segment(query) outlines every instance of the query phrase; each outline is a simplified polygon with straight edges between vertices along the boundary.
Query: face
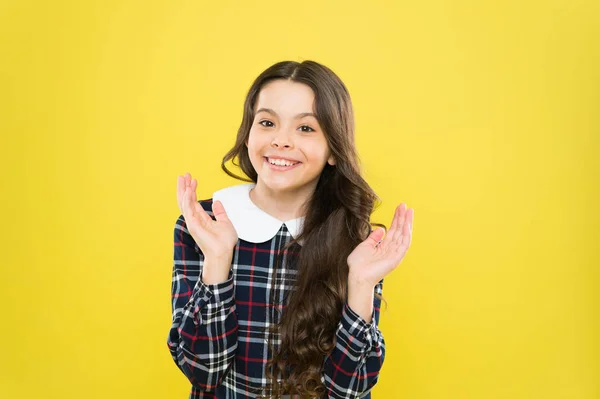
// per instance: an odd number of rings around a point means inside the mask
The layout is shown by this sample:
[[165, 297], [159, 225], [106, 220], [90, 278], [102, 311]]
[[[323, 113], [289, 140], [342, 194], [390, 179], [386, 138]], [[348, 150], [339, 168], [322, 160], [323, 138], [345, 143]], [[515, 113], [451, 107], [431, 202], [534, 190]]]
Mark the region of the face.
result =
[[255, 107], [255, 117], [246, 143], [251, 162], [258, 175], [258, 184], [264, 184], [274, 191], [292, 191], [304, 188], [315, 188], [321, 173], [326, 163], [336, 164], [330, 152], [324, 133], [313, 113], [314, 93], [310, 87], [301, 83], [284, 80], [274, 80], [265, 85], [259, 93]]

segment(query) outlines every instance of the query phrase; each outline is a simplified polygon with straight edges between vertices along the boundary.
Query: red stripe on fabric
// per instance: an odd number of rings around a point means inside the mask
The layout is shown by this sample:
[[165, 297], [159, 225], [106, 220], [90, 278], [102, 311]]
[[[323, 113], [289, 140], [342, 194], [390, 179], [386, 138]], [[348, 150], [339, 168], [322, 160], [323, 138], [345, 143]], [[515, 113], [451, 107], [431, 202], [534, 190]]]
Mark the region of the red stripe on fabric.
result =
[[262, 358], [252, 358], [239, 355], [236, 355], [236, 359], [242, 360], [246, 362], [261, 363], [265, 363], [269, 360], [268, 359]]
[[172, 294], [171, 298], [187, 297], [191, 296], [192, 292], [188, 287], [188, 291], [184, 293], [180, 293]]
[[239, 245], [238, 248], [241, 250], [256, 252], [263, 253], [270, 253], [275, 254], [279, 252], [280, 253], [295, 255], [298, 255], [298, 253], [293, 251], [287, 250], [283, 251], [283, 250], [280, 251], [269, 249], [256, 248]]
[[[346, 357], [347, 351], [343, 351], [342, 354], [343, 355], [340, 359], [340, 360], [339, 364], [336, 364], [331, 358], [331, 362], [334, 366], [336, 371], [332, 378], [334, 381], [337, 374], [337, 371], [339, 371], [343, 374], [347, 376], [355, 376], [357, 372], [349, 372], [345, 370], [341, 367], [343, 360]], [[353, 336], [349, 336], [350, 340], [349, 346], [350, 345], [351, 345], [355, 339]], [[359, 375], [357, 376], [359, 380], [363, 380], [367, 377]], [[371, 375], [375, 375], [379, 373], [377, 372], [374, 374], [367, 374], [367, 376]]]
[[[340, 366], [343, 360], [346, 356], [347, 352], [344, 350], [343, 352], [342, 350], [342, 355], [340, 359], [340, 363], [338, 365], [333, 359], [332, 357], [331, 362], [335, 369], [336, 370], [333, 375], [332, 380], [333, 378], [334, 382], [337, 375], [337, 371], [342, 371], [342, 373], [346, 374], [342, 368]], [[351, 337], [350, 335], [350, 344], [352, 343], [353, 339], [352, 335]]]
[[220, 335], [214, 337], [198, 336], [193, 335], [187, 333], [180, 328], [178, 328], [180, 335], [184, 336], [189, 339], [195, 342], [196, 341], [200, 340], [201, 341], [217, 341], [236, 332], [237, 332], [238, 328], [237, 323], [236, 326], [232, 329]]
[[[219, 385], [212, 385], [200, 383], [196, 378], [190, 378], [190, 382], [195, 385], [201, 387], [203, 388], [201, 389], [214, 389]], [[186, 364], [186, 366], [188, 369], [189, 370], [191, 366]], [[189, 371], [187, 372], [191, 375], [192, 375]]]

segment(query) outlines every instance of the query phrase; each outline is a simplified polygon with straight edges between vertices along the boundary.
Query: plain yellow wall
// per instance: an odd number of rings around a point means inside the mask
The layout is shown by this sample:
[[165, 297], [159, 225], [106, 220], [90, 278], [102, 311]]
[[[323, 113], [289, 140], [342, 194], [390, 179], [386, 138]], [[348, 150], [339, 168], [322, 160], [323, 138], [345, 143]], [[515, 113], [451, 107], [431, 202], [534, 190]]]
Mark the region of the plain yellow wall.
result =
[[372, 397], [424, 399], [566, 398], [589, 399], [600, 397], [598, 209], [600, 111], [600, 3], [596, 1], [411, 1], [333, 2], [73, 1], [37, 2], [21, 0], [0, 2], [0, 112], [3, 234], [2, 238], [0, 398], [187, 398], [190, 385], [172, 361], [166, 343], [169, 326], [173, 227], [179, 212], [176, 202], [176, 177], [188, 171], [199, 178], [198, 197], [207, 198], [218, 188], [240, 183], [220, 172], [220, 160], [232, 144], [241, 119], [243, 98], [252, 81], [265, 68], [279, 60], [316, 60], [330, 66], [347, 84], [355, 105], [357, 143], [367, 178], [384, 202], [373, 218], [389, 226], [394, 206], [403, 201], [415, 209], [414, 242], [404, 262], [387, 280], [383, 291], [389, 303], [380, 325], [387, 342], [387, 358]]

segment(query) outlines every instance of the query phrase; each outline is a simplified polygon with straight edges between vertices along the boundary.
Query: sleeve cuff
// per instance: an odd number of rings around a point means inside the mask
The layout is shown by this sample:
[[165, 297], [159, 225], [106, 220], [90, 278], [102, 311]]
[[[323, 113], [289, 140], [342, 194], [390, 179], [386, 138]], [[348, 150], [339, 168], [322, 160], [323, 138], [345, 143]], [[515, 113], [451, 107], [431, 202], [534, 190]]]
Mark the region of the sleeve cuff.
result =
[[194, 289], [194, 295], [197, 292], [198, 297], [214, 303], [214, 302], [219, 303], [227, 301], [233, 297], [234, 288], [233, 279], [233, 271], [230, 269], [227, 280], [223, 282], [215, 284], [205, 284], [202, 280], [200, 275]]
[[361, 352], [369, 351], [373, 340], [377, 335], [377, 327], [375, 323], [375, 310], [373, 310], [372, 317], [372, 323], [367, 323], [365, 319], [364, 319], [350, 308], [347, 302], [343, 309], [342, 315], [340, 323], [340, 328], [345, 331], [347, 335], [354, 337], [360, 344], [362, 348]]
[[228, 311], [231, 306], [234, 302], [234, 291], [233, 272], [230, 270], [227, 281], [215, 284], [207, 284], [203, 283], [200, 276], [193, 290], [191, 298], [194, 303], [193, 311], [195, 321], [203, 324], [207, 324], [224, 312]]
[[[369, 323], [357, 313], [351, 309], [348, 303], [346, 301], [342, 314], [342, 320], [341, 318], [342, 325], [348, 332], [353, 333], [356, 331], [364, 331], [372, 327], [374, 323]], [[371, 320], [374, 321], [375, 319], [375, 309], [373, 309], [372, 314]]]

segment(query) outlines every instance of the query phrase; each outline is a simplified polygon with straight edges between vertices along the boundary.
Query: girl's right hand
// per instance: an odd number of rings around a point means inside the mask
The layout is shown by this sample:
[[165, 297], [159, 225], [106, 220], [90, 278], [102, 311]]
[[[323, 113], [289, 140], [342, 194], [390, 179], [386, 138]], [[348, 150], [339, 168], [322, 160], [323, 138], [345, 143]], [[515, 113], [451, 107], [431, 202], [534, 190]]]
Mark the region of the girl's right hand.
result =
[[229, 259], [238, 240], [238, 235], [233, 225], [229, 219], [221, 202], [217, 201], [213, 202], [212, 208], [216, 221], [211, 218], [196, 199], [196, 191], [197, 183], [196, 179], [192, 179], [190, 173], [186, 173], [185, 176], [178, 176], [177, 189], [177, 197], [180, 210], [185, 220], [188, 231], [200, 248], [206, 258], [215, 259]]

